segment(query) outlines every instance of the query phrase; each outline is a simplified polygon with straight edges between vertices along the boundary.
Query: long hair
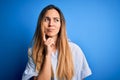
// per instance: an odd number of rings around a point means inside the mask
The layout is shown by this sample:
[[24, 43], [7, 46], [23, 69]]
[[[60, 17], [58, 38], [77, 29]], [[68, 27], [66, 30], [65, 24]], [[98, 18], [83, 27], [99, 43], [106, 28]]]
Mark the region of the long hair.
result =
[[56, 44], [57, 42], [58, 55], [58, 59], [57, 70], [56, 74], [57, 72], [57, 77], [61, 80], [61, 79], [70, 80], [71, 80], [74, 74], [74, 69], [72, 56], [68, 41], [67, 39], [66, 30], [65, 18], [64, 18], [63, 14], [59, 8], [53, 5], [49, 5], [43, 9], [40, 14], [38, 19], [37, 26], [33, 39], [34, 44], [33, 45], [33, 52], [32, 56], [35, 64], [36, 66], [36, 70], [37, 72], [41, 71], [41, 70], [43, 66], [46, 53], [45, 48], [43, 42], [43, 35], [42, 22], [43, 18], [48, 10], [53, 9], [55, 9], [57, 12], [58, 10], [58, 12], [60, 16], [60, 21], [61, 25], [60, 30], [58, 34], [58, 38]]

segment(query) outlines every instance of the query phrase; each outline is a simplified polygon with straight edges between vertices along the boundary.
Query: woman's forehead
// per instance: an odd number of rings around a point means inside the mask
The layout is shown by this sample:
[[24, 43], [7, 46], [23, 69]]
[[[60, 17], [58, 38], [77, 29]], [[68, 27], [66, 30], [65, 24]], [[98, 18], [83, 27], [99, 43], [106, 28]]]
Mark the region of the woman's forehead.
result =
[[59, 12], [55, 9], [51, 9], [49, 10], [45, 13], [45, 17], [56, 17], [60, 18], [60, 16]]

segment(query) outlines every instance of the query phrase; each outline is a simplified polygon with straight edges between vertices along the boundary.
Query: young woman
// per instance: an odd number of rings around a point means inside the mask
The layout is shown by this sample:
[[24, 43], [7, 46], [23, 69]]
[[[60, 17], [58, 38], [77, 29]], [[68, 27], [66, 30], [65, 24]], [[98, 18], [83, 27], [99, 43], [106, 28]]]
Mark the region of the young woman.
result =
[[22, 77], [22, 80], [28, 80], [32, 79], [37, 80], [81, 80], [90, 75], [91, 73], [91, 71], [89, 67], [85, 57], [82, 51], [79, 46], [72, 42], [67, 39], [65, 19], [60, 9], [57, 7], [53, 5], [48, 5], [42, 10], [39, 17], [37, 26], [35, 34], [33, 40], [33, 44], [32, 48], [29, 48], [28, 51], [28, 59], [29, 59], [25, 70]]

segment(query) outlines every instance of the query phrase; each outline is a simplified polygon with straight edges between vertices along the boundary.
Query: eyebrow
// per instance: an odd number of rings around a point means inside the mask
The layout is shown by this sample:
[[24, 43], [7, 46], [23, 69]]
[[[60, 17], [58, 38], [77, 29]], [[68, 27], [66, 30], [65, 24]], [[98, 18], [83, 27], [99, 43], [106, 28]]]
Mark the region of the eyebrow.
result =
[[[44, 18], [51, 18], [49, 16], [45, 16]], [[53, 17], [55, 20], [55, 18], [60, 19], [59, 17]]]

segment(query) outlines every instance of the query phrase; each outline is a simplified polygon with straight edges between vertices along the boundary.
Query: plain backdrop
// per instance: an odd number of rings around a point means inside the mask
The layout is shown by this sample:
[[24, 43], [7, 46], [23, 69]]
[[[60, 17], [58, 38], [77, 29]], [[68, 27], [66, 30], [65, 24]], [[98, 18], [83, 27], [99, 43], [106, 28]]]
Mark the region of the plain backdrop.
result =
[[67, 34], [68, 36], [71, 40], [79, 45], [83, 51], [86, 57], [90, 67], [92, 71], [92, 75], [89, 77], [85, 79], [88, 80], [120, 80], [120, 1], [118, 0], [69, 0], [71, 1], [65, 0], [0, 0], [0, 80], [21, 80], [22, 74], [24, 70], [27, 63], [28, 58], [27, 55], [27, 50], [29, 46], [35, 31], [38, 18], [40, 12], [43, 8], [49, 4], [53, 4], [59, 7], [62, 11], [65, 17], [67, 25]]

